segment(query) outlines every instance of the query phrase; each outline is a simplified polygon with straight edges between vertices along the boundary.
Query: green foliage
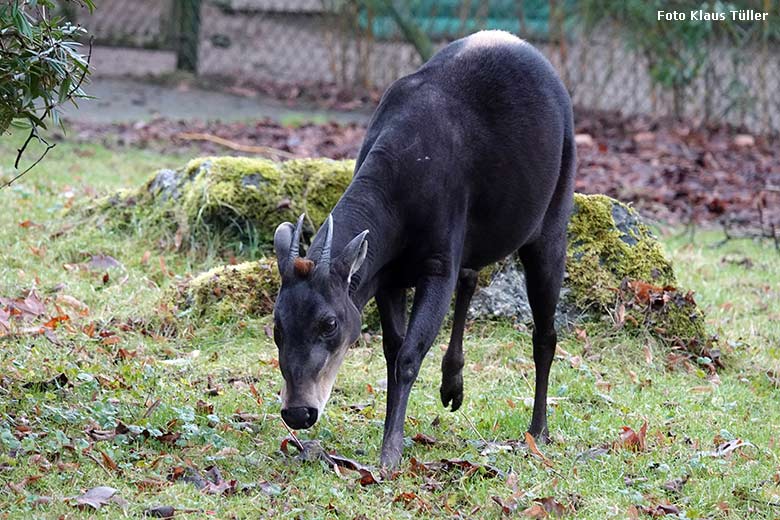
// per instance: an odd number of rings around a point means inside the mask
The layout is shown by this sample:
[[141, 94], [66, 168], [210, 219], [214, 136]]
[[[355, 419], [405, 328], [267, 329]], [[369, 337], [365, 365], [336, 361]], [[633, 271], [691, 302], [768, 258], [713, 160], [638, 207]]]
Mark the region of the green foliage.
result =
[[[78, 37], [86, 33], [85, 29], [71, 24], [58, 17], [50, 17], [48, 12], [56, 8], [54, 0], [12, 0], [0, 6], [0, 134], [6, 131], [11, 124], [30, 129], [30, 137], [26, 143], [34, 137], [38, 137], [37, 128], [45, 129], [48, 119], [60, 125], [59, 110], [64, 104], [86, 96], [81, 86], [90, 73], [88, 59], [81, 52], [82, 44], [77, 41]], [[93, 0], [75, 0], [81, 5], [94, 10]], [[16, 167], [25, 148], [25, 144], [17, 156]]]

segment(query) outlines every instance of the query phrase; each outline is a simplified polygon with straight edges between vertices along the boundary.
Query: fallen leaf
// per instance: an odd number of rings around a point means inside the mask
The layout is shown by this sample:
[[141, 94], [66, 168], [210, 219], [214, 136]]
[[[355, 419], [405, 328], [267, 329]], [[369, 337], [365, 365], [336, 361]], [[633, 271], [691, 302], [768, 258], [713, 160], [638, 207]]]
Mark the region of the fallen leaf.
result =
[[215, 466], [206, 467], [206, 475], [207, 479], [205, 488], [201, 490], [207, 494], [222, 495], [228, 496], [236, 493], [238, 484], [237, 480], [224, 480], [219, 469]]
[[43, 477], [43, 475], [32, 475], [24, 478], [18, 483], [10, 482], [7, 485], [11, 490], [20, 495], [27, 495], [24, 489], [27, 485], [35, 482]]
[[681, 492], [684, 485], [686, 484], [690, 477], [688, 474], [683, 477], [673, 479], [664, 483], [662, 487], [666, 490], [672, 493], [676, 494]]
[[113, 502], [121, 504], [121, 500], [117, 500], [116, 494], [117, 490], [111, 487], [105, 486], [99, 486], [89, 490], [80, 496], [66, 498], [66, 501], [81, 509], [88, 507], [90, 507], [96, 510], [105, 505]]
[[64, 294], [58, 294], [56, 298], [56, 302], [60, 304], [71, 308], [77, 311], [80, 316], [85, 316], [89, 314], [89, 306], [72, 296]]
[[161, 254], [159, 257], [159, 263], [162, 274], [167, 277], [173, 277], [173, 273], [168, 270], [164, 257]]
[[53, 502], [53, 498], [50, 496], [42, 495], [44, 496], [38, 496], [35, 498], [30, 502], [33, 507], [36, 507], [50, 504]]
[[93, 322], [83, 328], [83, 330], [84, 334], [91, 338], [95, 335], [96, 326], [95, 322]]
[[486, 464], [475, 463], [464, 459], [442, 459], [438, 461], [430, 462], [423, 462], [419, 461], [413, 457], [410, 462], [410, 469], [413, 474], [430, 475], [450, 471], [454, 469], [459, 469], [463, 471], [466, 477], [479, 473], [488, 478], [500, 477], [504, 478], [504, 473], [497, 468]]
[[623, 425], [619, 440], [616, 443], [617, 447], [634, 451], [646, 451], [647, 445], [646, 445], [647, 421], [644, 422], [638, 433], [631, 428]]
[[173, 518], [176, 512], [176, 508], [169, 506], [163, 506], [161, 505], [148, 508], [144, 510], [143, 515], [145, 516], [157, 518]]
[[412, 436], [412, 441], [419, 444], [429, 446], [434, 444], [437, 442], [436, 439], [428, 435], [421, 433], [417, 433], [413, 438]]
[[46, 309], [43, 302], [35, 291], [31, 289], [24, 298], [11, 299], [0, 297], [0, 305], [6, 306], [10, 315], [15, 316], [24, 321], [28, 321], [38, 317], [44, 315]]
[[536, 502], [540, 503], [545, 510], [547, 512], [553, 516], [560, 517], [570, 512], [573, 512], [573, 507], [569, 504], [563, 504], [553, 497], [545, 497], [541, 498], [535, 499]]
[[402, 502], [408, 504], [414, 501], [419, 497], [413, 492], [407, 491], [409, 492], [403, 492], [394, 497], [393, 502], [395, 503]]
[[10, 331], [10, 312], [2, 307], [0, 307], [0, 336]]
[[162, 434], [158, 436], [152, 436], [158, 441], [167, 444], [175, 444], [181, 435], [181, 432], [175, 432], [169, 431]]
[[538, 519], [547, 518], [549, 515], [542, 505], [537, 503], [533, 505], [522, 511], [522, 515], [529, 518]]
[[643, 513], [650, 516], [655, 517], [659, 517], [669, 515], [680, 515], [680, 510], [677, 506], [670, 504], [658, 504], [654, 506], [638, 506], [638, 509]]
[[528, 446], [530, 452], [534, 455], [540, 458], [544, 464], [549, 467], [553, 467], [553, 464], [539, 449], [533, 436], [529, 432], [525, 432], [525, 439]]
[[151, 478], [145, 478], [141, 480], [134, 483], [140, 491], [158, 490], [162, 488], [166, 487], [171, 484], [168, 481]]
[[705, 452], [701, 452], [700, 455], [718, 458], [722, 457], [726, 457], [736, 450], [746, 446], [755, 447], [752, 443], [737, 438], [720, 444], [717, 447], [714, 451]]
[[119, 348], [116, 353], [116, 357], [123, 361], [126, 361], [133, 358], [137, 357], [138, 351], [130, 351], [123, 348]]
[[503, 514], [508, 516], [515, 512], [518, 506], [517, 500], [511, 498], [505, 500], [498, 496], [491, 496], [491, 498], [501, 509]]
[[45, 381], [28, 382], [22, 385], [25, 388], [40, 392], [60, 389], [69, 384], [69, 379], [63, 372], [53, 378]]
[[575, 460], [592, 460], [605, 455], [609, 453], [610, 447], [607, 443], [587, 450], [578, 454]]
[[26, 221], [19, 222], [19, 226], [23, 228], [43, 228], [43, 225], [35, 223], [30, 220], [24, 220]]
[[200, 399], [197, 400], [195, 408], [196, 412], [205, 415], [213, 414], [214, 410], [214, 405], [206, 402]]
[[381, 480], [375, 472], [373, 468], [359, 463], [353, 460], [334, 453], [327, 453], [322, 447], [321, 443], [317, 440], [302, 441], [293, 436], [282, 439], [281, 448], [282, 452], [289, 455], [289, 449], [288, 447], [291, 443], [299, 451], [297, 458], [304, 461], [316, 461], [320, 460], [326, 463], [337, 472], [342, 468], [360, 473], [359, 474], [359, 483], [364, 486], [381, 482]]
[[104, 464], [107, 468], [113, 471], [119, 471], [119, 467], [115, 461], [103, 450], [99, 450]]
[[67, 315], [59, 315], [61, 316], [56, 316], [52, 318], [43, 324], [42, 327], [52, 330], [56, 329], [60, 323], [70, 320], [70, 317]]
[[281, 494], [282, 490], [280, 486], [274, 483], [266, 481], [261, 481], [258, 485], [261, 491], [267, 495], [272, 496]]
[[112, 268], [123, 268], [123, 265], [117, 260], [111, 256], [103, 254], [91, 255], [89, 262], [88, 260], [85, 265], [88, 269], [94, 271], [103, 271]]
[[217, 457], [227, 457], [234, 456], [239, 454], [239, 450], [237, 448], [228, 446], [229, 447], [225, 447], [218, 451], [215, 455]]

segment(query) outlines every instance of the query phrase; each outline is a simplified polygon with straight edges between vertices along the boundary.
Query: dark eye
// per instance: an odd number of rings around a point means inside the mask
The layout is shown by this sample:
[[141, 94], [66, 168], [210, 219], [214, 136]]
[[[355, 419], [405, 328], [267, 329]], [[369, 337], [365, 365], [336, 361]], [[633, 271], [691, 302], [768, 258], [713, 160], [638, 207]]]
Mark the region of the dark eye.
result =
[[324, 319], [321, 323], [321, 334], [326, 337], [333, 336], [338, 328], [338, 323], [335, 317], [331, 316]]

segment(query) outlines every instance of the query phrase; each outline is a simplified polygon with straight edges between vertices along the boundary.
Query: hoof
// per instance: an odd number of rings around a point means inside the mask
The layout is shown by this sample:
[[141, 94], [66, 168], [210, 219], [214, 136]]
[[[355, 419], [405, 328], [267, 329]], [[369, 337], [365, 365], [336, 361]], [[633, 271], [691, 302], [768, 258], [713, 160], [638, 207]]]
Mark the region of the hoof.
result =
[[535, 441], [539, 444], [545, 445], [550, 443], [550, 438], [548, 429], [545, 426], [540, 432], [534, 433], [533, 429], [529, 429], [529, 433], [533, 436]]
[[397, 469], [400, 463], [401, 458], [401, 454], [398, 452], [387, 453], [383, 451], [380, 458], [380, 465], [383, 471], [382, 472], [389, 475], [393, 473], [393, 471]]
[[463, 400], [463, 383], [462, 374], [443, 379], [440, 391], [441, 399], [442, 403], [445, 408], [451, 405], [451, 411], [454, 412], [458, 410], [462, 404]]

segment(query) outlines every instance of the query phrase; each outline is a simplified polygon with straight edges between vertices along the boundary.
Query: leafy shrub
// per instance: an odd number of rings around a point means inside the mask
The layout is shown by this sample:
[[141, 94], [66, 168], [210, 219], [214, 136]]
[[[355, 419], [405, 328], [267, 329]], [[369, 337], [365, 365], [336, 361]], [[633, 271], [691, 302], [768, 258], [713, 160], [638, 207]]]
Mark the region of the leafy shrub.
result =
[[[0, 133], [4, 133], [11, 125], [29, 129], [29, 136], [20, 150], [15, 163], [16, 168], [24, 151], [31, 140], [37, 138], [47, 145], [47, 151], [52, 147], [38, 133], [39, 128], [45, 129], [48, 121], [61, 125], [60, 110], [65, 103], [86, 97], [81, 87], [89, 75], [89, 57], [81, 53], [82, 45], [77, 39], [86, 33], [85, 29], [71, 24], [59, 16], [49, 16], [60, 6], [53, 0], [11, 0], [0, 5]], [[63, 0], [67, 2], [74, 2], [91, 10], [95, 9], [93, 0]]]

